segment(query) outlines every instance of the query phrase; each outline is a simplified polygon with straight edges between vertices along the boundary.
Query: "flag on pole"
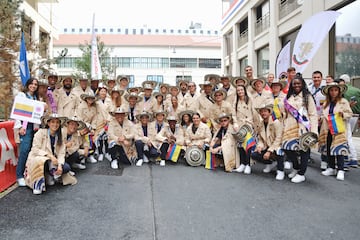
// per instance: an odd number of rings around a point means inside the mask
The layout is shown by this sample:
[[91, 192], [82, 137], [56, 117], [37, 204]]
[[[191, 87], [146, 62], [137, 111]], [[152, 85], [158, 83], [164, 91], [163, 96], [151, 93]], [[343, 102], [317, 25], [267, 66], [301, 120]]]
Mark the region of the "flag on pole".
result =
[[102, 79], [102, 72], [100, 63], [99, 58], [98, 50], [97, 45], [97, 41], [95, 31], [95, 13], [93, 16], [92, 32], [91, 51], [91, 79]]
[[27, 81], [30, 77], [30, 73], [27, 58], [26, 47], [25, 45], [24, 32], [22, 32], [20, 48], [19, 67], [21, 80], [22, 82], [22, 84], [24, 87]]
[[214, 170], [216, 169], [216, 165], [215, 163], [216, 159], [215, 154], [211, 153], [211, 151], [210, 150], [206, 150], [205, 153], [206, 155], [205, 168], [209, 170]]
[[290, 66], [291, 60], [291, 54], [290, 49], [291, 43], [289, 40], [285, 45], [279, 52], [277, 56], [275, 69], [276, 71], [276, 76], [279, 80], [281, 77], [281, 75], [285, 74], [285, 75], [287, 74], [287, 70]]
[[297, 36], [295, 41], [294, 46], [292, 57], [292, 66], [296, 68], [296, 71], [302, 73], [317, 51], [321, 45], [323, 41], [327, 35], [330, 29], [335, 22], [340, 13], [333, 11], [323, 11], [314, 15], [305, 22], [302, 26]]

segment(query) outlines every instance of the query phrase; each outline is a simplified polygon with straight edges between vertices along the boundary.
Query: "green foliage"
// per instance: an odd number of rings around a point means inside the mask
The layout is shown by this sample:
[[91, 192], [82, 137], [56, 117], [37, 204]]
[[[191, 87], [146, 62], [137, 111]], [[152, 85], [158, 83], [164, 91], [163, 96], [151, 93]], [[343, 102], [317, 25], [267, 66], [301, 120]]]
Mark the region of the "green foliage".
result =
[[347, 48], [343, 51], [338, 53], [337, 54], [336, 74], [338, 78], [341, 74], [347, 74], [351, 77], [358, 76], [360, 76], [360, 48], [358, 44], [356, 45], [348, 44]]

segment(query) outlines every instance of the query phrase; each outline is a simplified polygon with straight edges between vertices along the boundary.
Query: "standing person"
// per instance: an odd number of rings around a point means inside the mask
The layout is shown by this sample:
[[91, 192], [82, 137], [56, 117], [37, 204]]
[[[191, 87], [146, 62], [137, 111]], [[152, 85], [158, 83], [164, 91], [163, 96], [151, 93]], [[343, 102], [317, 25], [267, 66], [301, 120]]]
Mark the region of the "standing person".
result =
[[281, 122], [277, 119], [273, 120], [271, 116], [273, 109], [273, 104], [263, 104], [256, 109], [259, 113], [262, 118], [258, 135], [258, 142], [253, 153], [251, 154], [251, 158], [257, 161], [262, 162], [266, 164], [266, 166], [263, 170], [264, 173], [269, 173], [277, 165], [277, 169], [276, 180], [283, 180], [285, 176], [284, 171], [284, 165], [283, 156], [280, 155], [280, 150], [282, 138], [283, 131], [283, 127]]
[[188, 92], [188, 81], [184, 80], [180, 80], [178, 83], [178, 84], [180, 91], [178, 94], [178, 99], [179, 105], [183, 107], [184, 109], [185, 107], [184, 98], [186, 93]]
[[26, 167], [25, 178], [27, 186], [33, 189], [33, 194], [40, 194], [46, 190], [46, 185], [50, 186], [56, 184], [54, 183], [62, 178], [62, 184], [65, 185], [70, 184], [74, 185], [78, 182], [75, 177], [69, 174], [71, 168], [65, 161], [65, 154], [66, 150], [65, 143], [65, 136], [63, 136], [61, 127], [65, 124], [66, 118], [58, 116], [57, 114], [50, 114], [52, 115], [42, 117], [42, 123], [46, 128], [41, 129], [35, 134], [33, 144], [27, 160]]
[[177, 96], [172, 96], [171, 99], [171, 104], [166, 110], [166, 111], [169, 116], [173, 116], [177, 118], [179, 117], [180, 112], [184, 111], [185, 109], [181, 106], [179, 105]]
[[114, 111], [115, 110], [123, 104], [122, 99], [122, 97], [124, 93], [123, 89], [122, 91], [118, 86], [115, 86], [110, 93], [110, 98], [112, 103], [111, 105], [110, 112]]
[[340, 76], [339, 80], [341, 80], [340, 83], [345, 83], [347, 87], [347, 91], [345, 91], [344, 96], [344, 98], [348, 100], [349, 102], [354, 115], [347, 121], [347, 136], [349, 147], [350, 152], [349, 159], [350, 161], [346, 163], [346, 166], [354, 167], [357, 168], [358, 166], [357, 155], [357, 151], [353, 143], [352, 138], [352, 133], [358, 120], [360, 112], [360, 89], [355, 87], [351, 85], [351, 83], [349, 75], [345, 74], [344, 74]]
[[213, 104], [214, 104], [214, 100], [212, 98], [213, 85], [210, 81], [206, 81], [202, 84], [200, 84], [200, 87], [202, 91], [199, 97], [198, 96], [198, 101], [192, 104], [197, 105], [193, 108], [201, 115], [201, 119], [203, 123], [207, 123], [209, 127], [211, 126], [210, 113], [210, 109]]
[[348, 147], [346, 135], [346, 121], [353, 115], [348, 101], [342, 97], [343, 94], [347, 89], [346, 85], [340, 85], [336, 83], [329, 83], [322, 91], [326, 98], [324, 105], [324, 109], [322, 115], [322, 123], [319, 140], [320, 149], [327, 153], [328, 166], [321, 174], [327, 176], [331, 176], [336, 174], [335, 165], [335, 157], [337, 164], [337, 180], [344, 180], [344, 152], [348, 152]]
[[[321, 119], [323, 106], [322, 106], [325, 100], [325, 96], [323, 95], [321, 90], [322, 90], [324, 86], [322, 83], [323, 74], [319, 71], [314, 71], [312, 74], [312, 83], [309, 88], [309, 90], [313, 97], [314, 98], [317, 112], [318, 120], [318, 132], [320, 132], [321, 125], [322, 121]], [[321, 163], [320, 168], [324, 171], [327, 167], [327, 156], [323, 154], [321, 154]]]
[[136, 166], [142, 166], [143, 162], [147, 163], [149, 162], [150, 154], [151, 142], [149, 136], [148, 137], [149, 122], [152, 121], [152, 114], [151, 114], [147, 112], [143, 112], [141, 113], [136, 115], [138, 122], [135, 126], [135, 138], [134, 136], [136, 150], [137, 152], [137, 159]]
[[80, 76], [79, 80], [79, 84], [72, 89], [72, 92], [76, 95], [77, 99], [76, 106], [78, 106], [84, 101], [80, 98], [81, 94], [87, 93], [91, 91], [91, 88], [89, 86], [89, 82], [86, 75], [85, 74], [81, 76]]
[[269, 73], [267, 76], [266, 85], [264, 88], [266, 92], [267, 91], [271, 93], [272, 92], [271, 89], [271, 85], [275, 78], [275, 75], [273, 73]]
[[142, 112], [142, 107], [140, 103], [142, 98], [137, 94], [133, 92], [131, 93], [126, 95], [125, 97], [125, 101], [124, 105], [122, 105], [128, 112], [127, 118], [133, 123], [137, 123], [136, 115]]
[[232, 83], [232, 84], [235, 88], [240, 85], [242, 85], [246, 87], [248, 87], [249, 83], [249, 81], [246, 77], [238, 76], [239, 77], [234, 77], [231, 83]]
[[222, 84], [222, 88], [227, 94], [226, 101], [227, 101], [231, 104], [232, 104], [235, 98], [236, 94], [236, 89], [232, 86], [231, 81], [232, 83], [232, 76], [228, 75], [224, 76], [223, 75], [220, 79]]
[[169, 86], [169, 90], [170, 94], [169, 98], [166, 98], [165, 101], [165, 107], [166, 111], [172, 104], [172, 100], [170, 100], [174, 97], [176, 97], [177, 100], [177, 97], [180, 91], [180, 88], [177, 86]]
[[[254, 78], [253, 74], [253, 70], [252, 66], [249, 65], [244, 68], [245, 74], [245, 76], [248, 80], [250, 83]], [[256, 93], [254, 91], [254, 90], [250, 85], [247, 87], [247, 91], [250, 97], [251, 96]]]
[[196, 104], [193, 103], [197, 103], [198, 99], [200, 95], [199, 92], [196, 91], [196, 86], [195, 82], [189, 82], [188, 85], [188, 89], [189, 89], [187, 93], [186, 93], [184, 97], [182, 106], [186, 109], [184, 110], [191, 110], [195, 111]]
[[233, 109], [235, 109], [235, 113], [234, 118], [236, 118], [236, 120], [239, 126], [240, 127], [245, 124], [249, 124], [250, 125], [254, 128], [254, 119], [259, 115], [255, 114], [255, 110], [252, 104], [252, 100], [248, 95], [246, 88], [244, 85], [240, 85], [236, 87], [237, 94], [235, 100], [233, 103]]
[[60, 116], [71, 117], [76, 111], [77, 107], [76, 102], [77, 104], [77, 97], [72, 90], [72, 88], [74, 84], [74, 80], [70, 77], [65, 77], [62, 81], [63, 87], [59, 89], [57, 89], [54, 93], [55, 97], [55, 101], [57, 104], [57, 112]]
[[159, 92], [154, 92], [153, 95], [156, 101], [156, 102], [153, 107], [153, 108], [155, 112], [158, 111], [163, 111], [165, 110], [164, 101], [164, 96], [166, 96]]
[[326, 85], [330, 83], [334, 82], [334, 77], [331, 75], [327, 75], [326, 78]]
[[[33, 143], [33, 139], [35, 133], [39, 127], [38, 125], [30, 122], [24, 121], [17, 121], [14, 128], [19, 129], [20, 144], [20, 148], [18, 162], [16, 168], [16, 174], [17, 182], [19, 186], [26, 186], [24, 175], [25, 167], [28, 156]], [[35, 78], [30, 78], [26, 83], [22, 92], [19, 93], [18, 96], [34, 100], [38, 100], [38, 80]]]
[[[305, 174], [310, 156], [310, 149], [306, 150], [299, 150], [299, 140], [302, 135], [308, 132], [311, 132], [318, 135], [318, 122], [315, 103], [311, 94], [308, 90], [305, 82], [300, 73], [294, 78], [291, 82], [287, 95], [284, 101], [284, 105], [286, 112], [284, 120], [284, 131], [282, 143], [282, 148], [285, 152], [288, 159], [292, 161], [294, 170], [288, 175], [293, 183], [299, 183], [305, 181]], [[297, 159], [299, 155], [300, 159]]]
[[46, 103], [45, 107], [44, 108], [44, 115], [48, 115], [52, 113], [52, 110], [50, 102], [47, 94], [48, 88], [48, 82], [45, 80], [47, 79], [40, 79], [38, 82], [38, 93], [39, 101]]
[[142, 98], [142, 102], [141, 100], [140, 104], [142, 111], [145, 111], [151, 113], [151, 114], [154, 113], [154, 107], [156, 103], [156, 100], [152, 94], [153, 92], [154, 86], [155, 85], [148, 82], [146, 84], [144, 81], [143, 87], [144, 95]]
[[287, 84], [285, 88], [284, 87], [282, 91], [286, 94], [288, 93], [288, 90], [292, 80], [295, 78], [296, 74], [296, 69], [293, 67], [289, 67], [287, 70]]
[[109, 138], [109, 151], [111, 155], [111, 169], [119, 169], [119, 163], [126, 165], [132, 165], [137, 157], [136, 151], [134, 143], [134, 124], [125, 117], [128, 112], [126, 108], [120, 107], [110, 114], [115, 117], [110, 121], [108, 130]]
[[208, 74], [204, 76], [204, 82], [210, 82], [210, 83], [212, 86], [212, 91], [214, 91], [221, 88], [222, 86], [222, 84], [220, 82], [220, 75], [214, 74]]

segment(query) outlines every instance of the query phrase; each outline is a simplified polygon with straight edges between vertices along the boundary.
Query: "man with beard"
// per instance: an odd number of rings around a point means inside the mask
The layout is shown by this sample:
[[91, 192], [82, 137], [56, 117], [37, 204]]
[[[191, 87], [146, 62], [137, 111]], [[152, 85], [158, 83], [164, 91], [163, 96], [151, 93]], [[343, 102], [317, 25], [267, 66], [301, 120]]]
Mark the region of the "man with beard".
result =
[[178, 102], [180, 106], [185, 108], [185, 104], [184, 99], [185, 96], [188, 91], [188, 81], [182, 80], [180, 80], [178, 84], [179, 84], [180, 91], [177, 97], [178, 97]]
[[57, 111], [58, 115], [68, 117], [73, 116], [76, 111], [76, 105], [77, 99], [76, 95], [72, 92], [73, 83], [73, 79], [70, 77], [65, 77], [62, 81], [63, 87], [59, 89], [54, 92], [55, 97], [55, 101], [57, 104]]
[[84, 75], [79, 78], [79, 85], [73, 88], [72, 92], [77, 96], [77, 101], [76, 105], [79, 106], [83, 101], [80, 97], [81, 94], [83, 94], [87, 93], [91, 91], [91, 89], [88, 85], [88, 80], [86, 75]]

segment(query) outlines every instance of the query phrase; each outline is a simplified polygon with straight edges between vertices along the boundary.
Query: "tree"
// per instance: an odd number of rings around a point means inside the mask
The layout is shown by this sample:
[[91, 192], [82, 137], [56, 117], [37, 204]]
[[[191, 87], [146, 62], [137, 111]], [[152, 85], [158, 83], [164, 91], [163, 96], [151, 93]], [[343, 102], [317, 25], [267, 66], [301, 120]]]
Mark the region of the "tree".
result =
[[337, 58], [336, 71], [337, 75], [346, 74], [347, 74], [351, 77], [358, 76], [360, 76], [360, 45], [358, 44], [347, 44], [347, 47], [342, 51], [337, 53]]
[[[75, 76], [80, 76], [86, 73], [87, 79], [91, 79], [91, 42], [85, 42], [85, 44], [81, 44], [80, 43], [79, 48], [82, 52], [82, 57], [78, 59], [75, 61], [75, 65], [76, 71]], [[103, 75], [103, 78], [106, 79], [111, 76], [112, 76], [114, 72], [114, 68], [110, 64], [106, 64], [106, 59], [109, 59], [110, 55], [110, 52], [113, 50], [110, 48], [106, 48], [104, 42], [101, 42], [99, 36], [97, 36], [97, 45], [99, 54], [99, 58]]]

